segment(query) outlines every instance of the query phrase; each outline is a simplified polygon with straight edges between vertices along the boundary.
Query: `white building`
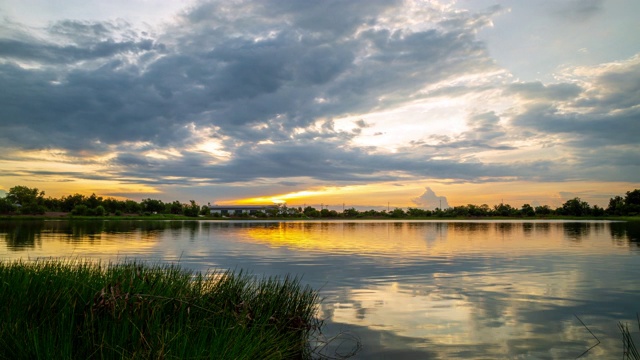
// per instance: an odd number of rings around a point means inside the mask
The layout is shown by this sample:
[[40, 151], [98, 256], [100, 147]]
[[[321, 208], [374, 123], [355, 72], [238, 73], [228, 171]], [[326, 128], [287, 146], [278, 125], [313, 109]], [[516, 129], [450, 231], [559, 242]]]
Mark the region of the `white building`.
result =
[[276, 210], [279, 208], [275, 205], [209, 205], [210, 212], [211, 214], [228, 215], [236, 215], [249, 214], [249, 215], [256, 214], [258, 211], [267, 213], [270, 210]]

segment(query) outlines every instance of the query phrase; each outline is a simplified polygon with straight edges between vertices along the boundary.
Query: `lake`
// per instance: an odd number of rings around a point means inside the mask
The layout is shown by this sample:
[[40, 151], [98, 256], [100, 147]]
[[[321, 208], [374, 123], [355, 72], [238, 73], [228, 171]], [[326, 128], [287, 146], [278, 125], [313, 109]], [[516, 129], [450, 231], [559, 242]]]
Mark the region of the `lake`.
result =
[[589, 331], [601, 342], [582, 358], [619, 358], [622, 354], [622, 340], [616, 324], [626, 321], [640, 344], [636, 314], [640, 309], [640, 224], [597, 221], [221, 221], [123, 221], [0, 221], [0, 259], [4, 261], [19, 259], [68, 258], [107, 262], [140, 259], [153, 263], [176, 263], [193, 270], [226, 269], [247, 271], [258, 276], [301, 275], [303, 282], [318, 290], [323, 299], [318, 314], [325, 322], [322, 335], [318, 335], [317, 344], [328, 341], [322, 353], [335, 357], [346, 355], [359, 348], [354, 359], [425, 359], [478, 358], [561, 359], [576, 358], [598, 342]]

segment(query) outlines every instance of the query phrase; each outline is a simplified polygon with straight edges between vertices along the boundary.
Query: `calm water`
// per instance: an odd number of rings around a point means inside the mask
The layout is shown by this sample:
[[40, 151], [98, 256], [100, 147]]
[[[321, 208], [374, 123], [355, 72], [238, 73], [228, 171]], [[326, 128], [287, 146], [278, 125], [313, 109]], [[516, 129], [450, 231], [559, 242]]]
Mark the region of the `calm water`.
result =
[[597, 342], [573, 315], [578, 315], [601, 342], [585, 358], [621, 358], [622, 350], [617, 321], [629, 322], [640, 343], [635, 317], [640, 307], [640, 224], [592, 222], [499, 221], [495, 222], [175, 222], [112, 221], [88, 222], [46, 221], [42, 222], [0, 222], [0, 260], [56, 257], [119, 261], [127, 259], [143, 259], [152, 262], [179, 262], [185, 267], [201, 271], [215, 268], [247, 270], [256, 275], [283, 275], [289, 273], [303, 275], [303, 282], [319, 290], [324, 299], [319, 311], [326, 322], [324, 336], [338, 336], [324, 351], [330, 355], [346, 354], [355, 347], [357, 338], [363, 347], [354, 358], [424, 359], [477, 358], [574, 359]]

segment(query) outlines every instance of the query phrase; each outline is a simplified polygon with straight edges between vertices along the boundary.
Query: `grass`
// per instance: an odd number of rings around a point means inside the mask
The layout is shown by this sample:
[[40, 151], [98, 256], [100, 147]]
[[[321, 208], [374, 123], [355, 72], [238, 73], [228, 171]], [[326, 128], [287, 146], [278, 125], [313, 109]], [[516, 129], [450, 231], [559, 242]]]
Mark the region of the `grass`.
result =
[[77, 261], [49, 261], [0, 263], [0, 358], [15, 359], [150, 359], [195, 359], [208, 358], [231, 359], [297, 359], [310, 357], [309, 336], [320, 327], [314, 316], [318, 301], [317, 293], [300, 285], [299, 279], [290, 277], [257, 279], [242, 273], [221, 272], [195, 273], [173, 265], [155, 266], [133, 263], [103, 265]]

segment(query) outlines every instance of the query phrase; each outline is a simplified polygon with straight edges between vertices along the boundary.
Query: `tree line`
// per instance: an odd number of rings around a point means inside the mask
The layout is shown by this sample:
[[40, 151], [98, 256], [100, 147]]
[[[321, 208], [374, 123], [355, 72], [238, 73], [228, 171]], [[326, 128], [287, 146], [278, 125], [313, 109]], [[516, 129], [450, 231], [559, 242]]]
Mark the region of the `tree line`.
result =
[[209, 208], [205, 206], [199, 206], [193, 199], [188, 203], [182, 203], [178, 201], [169, 202], [148, 198], [138, 202], [131, 200], [120, 200], [110, 197], [105, 198], [94, 194], [87, 196], [77, 193], [59, 198], [45, 197], [45, 192], [38, 189], [24, 186], [15, 186], [10, 189], [4, 198], [0, 198], [0, 213], [5, 214], [40, 215], [49, 212], [65, 212], [80, 216], [98, 216], [132, 214], [148, 215], [155, 214], [166, 214], [183, 215], [191, 217], [196, 217], [201, 214], [209, 214]]
[[[506, 204], [490, 206], [485, 204], [479, 205], [471, 204], [432, 210], [410, 207], [406, 209], [398, 208], [387, 211], [370, 210], [360, 211], [352, 207], [339, 212], [325, 208], [317, 209], [311, 206], [301, 207], [288, 207], [284, 204], [263, 212], [252, 214], [230, 215], [232, 216], [247, 217], [252, 216], [261, 217], [328, 218], [415, 218], [438, 217], [457, 218], [509, 217], [582, 216], [598, 217], [603, 216], [632, 216], [640, 214], [640, 189], [626, 192], [626, 196], [616, 196], [610, 199], [606, 209], [596, 205], [592, 206], [578, 197], [568, 200], [559, 207], [554, 209], [547, 205], [535, 206], [526, 203], [519, 208]], [[169, 202], [148, 198], [138, 202], [131, 200], [120, 200], [110, 197], [104, 198], [93, 194], [89, 196], [78, 194], [63, 196], [59, 198], [45, 197], [45, 192], [24, 186], [15, 186], [10, 189], [4, 198], [0, 198], [0, 214], [43, 214], [47, 212], [65, 212], [80, 216], [97, 216], [131, 214], [149, 215], [154, 214], [166, 214], [183, 215], [191, 217], [217, 215], [211, 215], [208, 205], [200, 206], [192, 199], [188, 204], [177, 201]]]

